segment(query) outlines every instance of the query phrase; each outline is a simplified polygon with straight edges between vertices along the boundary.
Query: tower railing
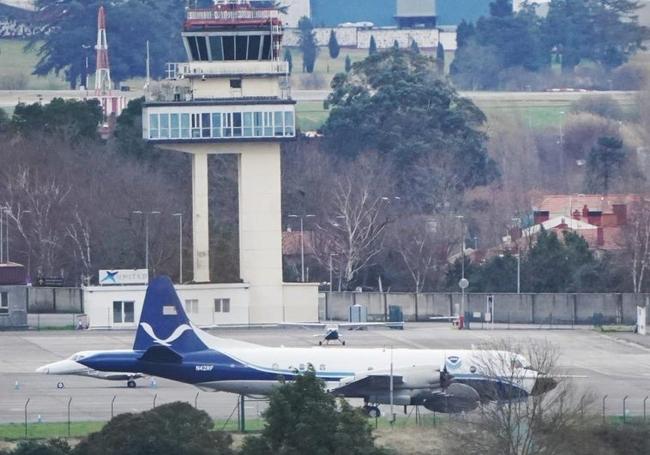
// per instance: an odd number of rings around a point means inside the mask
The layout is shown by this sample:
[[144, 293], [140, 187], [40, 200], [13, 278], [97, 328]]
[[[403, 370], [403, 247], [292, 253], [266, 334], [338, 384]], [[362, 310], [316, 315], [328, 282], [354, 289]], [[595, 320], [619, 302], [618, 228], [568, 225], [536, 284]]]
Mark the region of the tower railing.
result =
[[226, 21], [249, 20], [260, 20], [279, 19], [279, 11], [276, 9], [265, 9], [261, 8], [245, 9], [223, 9], [205, 8], [203, 9], [193, 9], [187, 10], [186, 19], [190, 21], [200, 21], [207, 20]]
[[270, 74], [285, 75], [289, 73], [289, 67], [288, 62], [284, 61], [273, 60], [257, 61], [252, 60], [250, 61], [203, 61], [191, 62], [167, 63], [166, 70], [166, 75], [167, 79], [179, 79], [187, 77], [203, 77], [231, 75], [244, 73], [249, 75], [260, 74]]

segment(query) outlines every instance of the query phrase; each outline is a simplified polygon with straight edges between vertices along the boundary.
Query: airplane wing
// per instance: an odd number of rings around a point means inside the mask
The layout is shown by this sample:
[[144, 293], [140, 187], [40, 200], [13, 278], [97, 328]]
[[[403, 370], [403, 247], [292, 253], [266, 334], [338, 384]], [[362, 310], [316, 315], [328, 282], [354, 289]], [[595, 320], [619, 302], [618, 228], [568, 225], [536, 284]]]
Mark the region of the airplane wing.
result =
[[[346, 382], [332, 390], [335, 395], [350, 396], [362, 396], [366, 394], [370, 391], [388, 391], [390, 387], [390, 374], [381, 373], [379, 374], [371, 374]], [[393, 374], [393, 386], [396, 387], [404, 383], [404, 379], [402, 375], [397, 375]]]
[[380, 326], [394, 328], [404, 328], [404, 322], [349, 322], [347, 323], [341, 323], [337, 325], [341, 328], [358, 328], [367, 327]]
[[[283, 327], [292, 327], [311, 328], [324, 328], [329, 324], [325, 323], [285, 323], [287, 322], [283, 323], [277, 324]], [[339, 325], [341, 324], [336, 324]]]

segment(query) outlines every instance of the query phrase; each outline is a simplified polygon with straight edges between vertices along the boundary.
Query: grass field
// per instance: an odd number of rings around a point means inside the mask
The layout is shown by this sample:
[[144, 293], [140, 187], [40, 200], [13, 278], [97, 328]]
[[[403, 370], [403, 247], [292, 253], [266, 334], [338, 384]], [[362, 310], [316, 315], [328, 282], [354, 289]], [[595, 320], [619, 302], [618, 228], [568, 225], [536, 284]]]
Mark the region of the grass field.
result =
[[[413, 416], [407, 418], [400, 415], [392, 426], [387, 416], [375, 420], [369, 420], [372, 427], [381, 430], [395, 428], [399, 429], [420, 428], [431, 428], [441, 425], [449, 420], [449, 416], [440, 417], [427, 413], [421, 417], [420, 425], [417, 425]], [[47, 422], [37, 423], [29, 422], [27, 428], [27, 439], [43, 439], [68, 438], [68, 427], [66, 422]], [[72, 421], [70, 427], [70, 438], [80, 438], [101, 430], [106, 423], [101, 421], [86, 421], [76, 422]], [[23, 423], [13, 423], [9, 424], [0, 424], [0, 440], [7, 441], [16, 441], [25, 439], [25, 427]], [[214, 424], [215, 430], [234, 432], [238, 430], [236, 417], [230, 420], [217, 420]], [[264, 420], [260, 418], [246, 420], [246, 432], [260, 432], [264, 427]]]
[[24, 47], [27, 41], [6, 39], [0, 39], [0, 59], [3, 63], [0, 66], [0, 89], [8, 90], [27, 89], [42, 90], [64, 89], [68, 87], [63, 79], [52, 74], [45, 77], [39, 77], [31, 74], [35, 66], [38, 61], [37, 50], [33, 49], [25, 52]]

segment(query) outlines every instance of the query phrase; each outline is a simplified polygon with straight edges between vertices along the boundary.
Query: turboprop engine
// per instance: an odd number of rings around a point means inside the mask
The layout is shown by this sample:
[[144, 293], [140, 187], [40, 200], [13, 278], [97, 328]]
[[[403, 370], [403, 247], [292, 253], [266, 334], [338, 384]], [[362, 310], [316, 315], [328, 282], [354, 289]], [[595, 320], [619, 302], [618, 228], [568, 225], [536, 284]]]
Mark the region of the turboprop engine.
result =
[[422, 403], [425, 408], [431, 411], [443, 413], [455, 413], [472, 411], [477, 408], [480, 402], [480, 397], [477, 391], [470, 386], [459, 383], [452, 383], [441, 393], [436, 393], [425, 396]]

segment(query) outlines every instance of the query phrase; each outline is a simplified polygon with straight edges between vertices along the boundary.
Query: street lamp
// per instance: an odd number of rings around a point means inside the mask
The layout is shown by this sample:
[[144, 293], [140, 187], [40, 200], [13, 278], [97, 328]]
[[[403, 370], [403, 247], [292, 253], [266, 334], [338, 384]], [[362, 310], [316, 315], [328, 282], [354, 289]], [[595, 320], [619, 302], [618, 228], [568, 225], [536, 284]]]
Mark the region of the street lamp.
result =
[[460, 243], [461, 253], [461, 279], [459, 283], [459, 287], [461, 288], [461, 299], [460, 316], [464, 316], [465, 306], [465, 290], [468, 285], [468, 283], [465, 277], [465, 234], [464, 215], [455, 215], [459, 219], [461, 230], [461, 239]]
[[300, 223], [301, 255], [301, 282], [305, 282], [304, 246], [304, 218], [312, 218], [316, 216], [312, 214], [302, 215], [289, 214], [288, 217], [291, 218], [300, 218]]
[[143, 215], [145, 222], [145, 264], [148, 273], [149, 271], [149, 215], [158, 215], [162, 212], [158, 211], [145, 212], [141, 211], [134, 211], [131, 213], [138, 215]]
[[333, 291], [333, 260], [332, 260], [334, 256], [338, 256], [338, 253], [330, 253], [329, 256], [329, 293], [331, 294]]
[[179, 284], [183, 284], [183, 254], [182, 256], [183, 248], [183, 213], [175, 213], [171, 216], [178, 217], [179, 221]]
[[[519, 244], [517, 241], [517, 252], [516, 256], [517, 260], [517, 294], [521, 294], [521, 253]], [[516, 223], [515, 226], [519, 229], [520, 229], [521, 223], [521, 219], [517, 217], [516, 217], [511, 220]]]

